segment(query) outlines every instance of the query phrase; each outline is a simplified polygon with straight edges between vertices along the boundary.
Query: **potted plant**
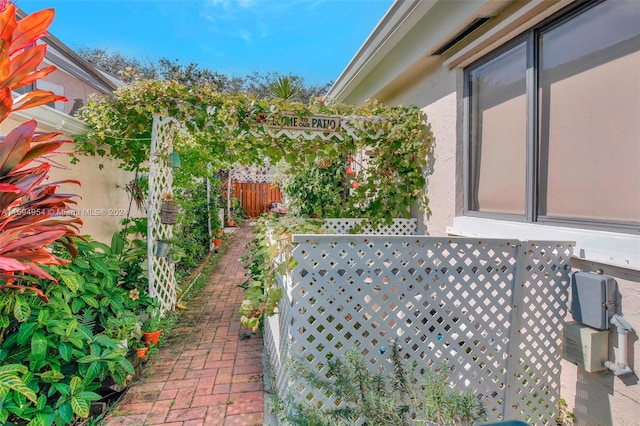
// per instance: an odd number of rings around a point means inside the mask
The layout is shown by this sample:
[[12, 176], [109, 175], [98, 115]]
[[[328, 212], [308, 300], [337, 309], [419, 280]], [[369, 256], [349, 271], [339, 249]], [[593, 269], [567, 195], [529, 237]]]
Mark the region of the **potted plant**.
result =
[[172, 225], [176, 223], [177, 219], [177, 215], [178, 205], [176, 200], [174, 200], [172, 192], [168, 192], [163, 195], [162, 200], [160, 212], [161, 214], [161, 224], [168, 224]]
[[218, 238], [215, 238], [213, 239], [214, 247], [220, 247], [220, 246], [222, 242], [222, 240]]
[[170, 242], [165, 240], [157, 240], [156, 243], [155, 251], [155, 255], [158, 257], [166, 257], [169, 252], [169, 250], [171, 246]]
[[158, 344], [159, 338], [162, 330], [160, 328], [160, 317], [158, 312], [154, 310], [149, 316], [142, 324], [142, 340], [150, 343], [156, 345]]
[[149, 348], [144, 342], [140, 341], [138, 341], [136, 348], [138, 358], [140, 359], [144, 359], [146, 358], [148, 354]]
[[118, 315], [114, 317], [109, 317], [106, 322], [106, 325], [104, 330], [104, 334], [120, 342], [118, 345], [125, 348], [128, 348], [128, 341], [134, 339], [140, 339], [140, 323], [138, 317], [132, 312], [124, 310]]

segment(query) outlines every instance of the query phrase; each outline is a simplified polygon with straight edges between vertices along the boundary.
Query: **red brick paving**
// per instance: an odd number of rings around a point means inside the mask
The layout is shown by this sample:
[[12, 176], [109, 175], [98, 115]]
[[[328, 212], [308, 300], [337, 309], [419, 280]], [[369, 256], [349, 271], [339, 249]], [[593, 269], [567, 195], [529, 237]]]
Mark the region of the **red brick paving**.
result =
[[178, 325], [166, 339], [167, 344], [144, 366], [143, 379], [133, 384], [109, 418], [104, 422], [104, 426], [150, 426], [154, 425], [177, 426], [254, 426], [263, 424], [264, 399], [262, 361], [263, 338], [251, 334], [249, 338], [245, 338], [245, 330], [240, 326], [238, 309], [243, 299], [242, 290], [237, 286], [246, 279], [240, 258], [246, 251], [245, 245], [253, 238], [248, 224], [237, 228], [230, 238], [228, 250], [219, 261], [205, 288], [189, 303], [182, 315]]

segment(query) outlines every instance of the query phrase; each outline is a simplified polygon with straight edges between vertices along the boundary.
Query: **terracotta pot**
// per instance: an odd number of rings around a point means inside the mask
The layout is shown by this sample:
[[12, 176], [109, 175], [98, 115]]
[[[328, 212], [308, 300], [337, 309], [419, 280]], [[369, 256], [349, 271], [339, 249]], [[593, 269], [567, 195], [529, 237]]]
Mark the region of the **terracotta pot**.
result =
[[219, 247], [221, 244], [222, 240], [216, 238], [216, 239], [213, 240], [214, 245], [215, 247]]
[[150, 343], [156, 345], [158, 344], [159, 339], [162, 330], [156, 330], [158, 331], [150, 332], [143, 332], [142, 340]]
[[216, 234], [220, 236], [222, 236], [224, 233], [225, 232], [221, 229], [220, 229], [216, 231]]
[[146, 357], [148, 352], [149, 348], [145, 346], [146, 347], [138, 348], [137, 350], [137, 354], [138, 358], [142, 358]]
[[231, 227], [235, 226], [235, 222], [232, 220], [228, 220], [227, 222], [227, 226]]

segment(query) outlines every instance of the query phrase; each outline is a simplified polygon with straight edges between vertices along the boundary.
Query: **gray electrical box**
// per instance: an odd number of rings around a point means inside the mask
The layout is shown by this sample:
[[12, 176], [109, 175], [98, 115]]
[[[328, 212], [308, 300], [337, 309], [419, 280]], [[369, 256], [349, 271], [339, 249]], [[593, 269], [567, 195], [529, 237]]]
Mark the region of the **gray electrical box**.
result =
[[571, 312], [574, 320], [590, 327], [600, 330], [607, 330], [609, 327], [609, 317], [615, 313], [616, 282], [614, 278], [608, 276], [586, 272], [577, 272], [572, 275], [572, 281]]

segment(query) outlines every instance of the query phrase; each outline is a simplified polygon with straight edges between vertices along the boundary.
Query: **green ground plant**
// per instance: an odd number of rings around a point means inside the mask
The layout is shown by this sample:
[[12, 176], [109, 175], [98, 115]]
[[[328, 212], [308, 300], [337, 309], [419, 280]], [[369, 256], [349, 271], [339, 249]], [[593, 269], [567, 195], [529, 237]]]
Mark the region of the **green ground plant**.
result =
[[0, 413], [1, 424], [11, 424], [21, 419], [44, 425], [69, 424], [76, 418], [88, 418], [90, 403], [103, 397], [97, 393], [108, 376], [116, 383], [125, 384], [129, 375], [134, 374], [134, 368], [126, 356], [128, 349], [122, 345], [120, 337], [112, 337], [100, 331], [101, 327], [93, 321], [95, 317], [74, 313], [69, 298], [70, 294], [74, 294], [73, 300], [80, 298], [81, 287], [72, 291], [66, 285], [43, 284], [47, 290], [49, 302], [34, 298], [30, 298], [30, 313], [24, 321], [12, 320], [5, 331], [7, 336], [0, 346], [0, 359], [1, 363], [20, 364], [25, 369], [24, 382], [38, 396], [35, 404], [14, 388], [4, 393]]
[[211, 230], [222, 228], [217, 215], [220, 189], [219, 181], [211, 178], [211, 204], [207, 204], [206, 182], [202, 179], [193, 179], [188, 172], [183, 176], [182, 166], [176, 173], [174, 184], [176, 198], [180, 206], [178, 217], [178, 222], [174, 227], [174, 250], [178, 250], [180, 254], [179, 258], [175, 259], [176, 265], [176, 282], [182, 282], [209, 252], [210, 243], [209, 230], [209, 216], [212, 221]]
[[[123, 285], [128, 277], [122, 268], [126, 263], [122, 237], [116, 234], [111, 246], [93, 241], [76, 240], [77, 256], [67, 265], [49, 265], [45, 270], [61, 284], [43, 280], [39, 283], [49, 303], [37, 298], [26, 298], [20, 315], [6, 316], [5, 324], [0, 329], [3, 339], [0, 345], [0, 362], [5, 365], [18, 365], [9, 369], [3, 374], [21, 377], [26, 387], [13, 386], [4, 394], [0, 411], [0, 423], [8, 424], [32, 421], [42, 425], [67, 424], [88, 416], [91, 402], [102, 398], [103, 383], [110, 381], [122, 385], [127, 384], [135, 372], [129, 359], [141, 336], [142, 316], [157, 308], [156, 300], [139, 294], [137, 288], [130, 290]], [[0, 299], [13, 297], [13, 293], [5, 291], [0, 294]], [[66, 257], [62, 247], [54, 247], [54, 251]], [[38, 396], [32, 400], [33, 393]]]
[[394, 344], [391, 354], [393, 373], [387, 377], [370, 372], [358, 346], [351, 349], [341, 358], [327, 359], [328, 371], [326, 375], [320, 376], [302, 360], [292, 361], [293, 373], [325, 395], [338, 402], [337, 406], [330, 403], [324, 405], [286, 401], [277, 398], [272, 405], [272, 410], [283, 424], [299, 426], [383, 425], [396, 426], [422, 425], [443, 426], [471, 425], [481, 421], [486, 421], [486, 410], [473, 391], [460, 392], [453, 389], [447, 384], [446, 367], [435, 370], [426, 369], [424, 373], [417, 376], [415, 366], [406, 364], [401, 355], [399, 347]]

